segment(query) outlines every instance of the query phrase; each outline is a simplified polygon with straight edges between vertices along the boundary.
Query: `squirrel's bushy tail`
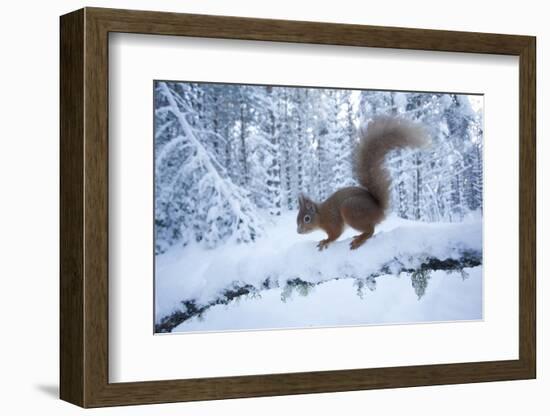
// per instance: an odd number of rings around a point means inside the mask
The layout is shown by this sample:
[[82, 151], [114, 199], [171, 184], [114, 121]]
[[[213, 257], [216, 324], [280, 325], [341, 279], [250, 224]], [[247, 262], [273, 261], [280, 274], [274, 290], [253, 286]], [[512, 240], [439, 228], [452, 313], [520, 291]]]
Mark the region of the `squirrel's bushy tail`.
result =
[[425, 129], [419, 124], [398, 117], [378, 116], [367, 125], [360, 128], [360, 141], [355, 156], [354, 167], [355, 175], [360, 184], [365, 187], [378, 202], [384, 211], [388, 208], [390, 195], [390, 176], [384, 165], [386, 155], [390, 150], [408, 147], [421, 147], [429, 144], [429, 140]]

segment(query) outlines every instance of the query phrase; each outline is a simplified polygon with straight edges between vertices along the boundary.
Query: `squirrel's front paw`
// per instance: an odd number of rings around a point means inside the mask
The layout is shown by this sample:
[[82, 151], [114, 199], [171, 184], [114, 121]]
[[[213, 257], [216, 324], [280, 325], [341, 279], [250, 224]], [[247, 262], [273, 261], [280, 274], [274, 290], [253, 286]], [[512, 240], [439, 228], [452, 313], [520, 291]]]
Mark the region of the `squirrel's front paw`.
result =
[[330, 240], [326, 239], [325, 240], [321, 240], [317, 245], [318, 250], [321, 251], [327, 248], [330, 242]]
[[363, 243], [362, 241], [357, 241], [359, 240], [355, 239], [350, 243], [350, 250], [355, 250], [360, 247]]

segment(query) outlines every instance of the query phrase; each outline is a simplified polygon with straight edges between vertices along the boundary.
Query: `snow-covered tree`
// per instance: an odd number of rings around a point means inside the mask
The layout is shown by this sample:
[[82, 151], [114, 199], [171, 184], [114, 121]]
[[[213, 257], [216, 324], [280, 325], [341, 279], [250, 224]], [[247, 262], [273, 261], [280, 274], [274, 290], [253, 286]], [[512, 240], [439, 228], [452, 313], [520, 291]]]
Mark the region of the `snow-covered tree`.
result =
[[255, 208], [250, 201], [248, 192], [232, 182], [228, 177], [224, 167], [204, 143], [212, 137], [222, 142], [223, 138], [218, 134], [201, 126], [200, 116], [184, 97], [197, 93], [188, 85], [159, 82], [156, 87], [156, 129], [157, 133], [155, 163], [155, 196], [156, 252], [162, 252], [175, 243], [184, 245], [193, 240], [204, 244], [208, 247], [214, 247], [224, 241], [251, 242], [261, 233], [262, 225]]

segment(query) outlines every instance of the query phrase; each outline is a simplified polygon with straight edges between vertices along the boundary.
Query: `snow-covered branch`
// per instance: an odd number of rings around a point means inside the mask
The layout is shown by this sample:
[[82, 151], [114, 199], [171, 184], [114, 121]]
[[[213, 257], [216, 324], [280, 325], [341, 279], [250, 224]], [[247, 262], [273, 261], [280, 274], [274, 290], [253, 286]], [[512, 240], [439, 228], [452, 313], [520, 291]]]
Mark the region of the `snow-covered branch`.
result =
[[[440, 271], [451, 272], [456, 271], [460, 272], [464, 279], [468, 277], [467, 269], [476, 267], [482, 264], [482, 256], [480, 251], [465, 251], [457, 258], [440, 259], [435, 257], [427, 257], [416, 267], [407, 266], [397, 258], [391, 260], [367, 275], [360, 277], [347, 276], [312, 282], [298, 277], [285, 282], [281, 296], [288, 296], [292, 291], [307, 292], [316, 286], [321, 285], [333, 280], [354, 279], [359, 297], [364, 287], [375, 290], [376, 286], [376, 279], [386, 275], [399, 275], [403, 273], [410, 275], [412, 288], [416, 291], [420, 298], [425, 289], [430, 272]], [[218, 298], [204, 304], [199, 303], [194, 299], [181, 301], [182, 308], [162, 318], [155, 326], [155, 332], [171, 332], [173, 328], [188, 320], [201, 315], [208, 311], [211, 307], [218, 305], [225, 305], [240, 297], [255, 296], [260, 296], [263, 291], [280, 288], [280, 282], [271, 282], [268, 278], [259, 287], [244, 283], [236, 283], [222, 290]]]
[[[478, 266], [482, 263], [481, 221], [474, 221], [458, 224], [435, 224], [409, 223], [386, 232], [379, 232], [356, 251], [349, 251], [349, 240], [338, 241], [323, 252], [316, 251], [314, 241], [287, 244], [274, 244], [268, 236], [256, 242], [254, 253], [247, 250], [237, 250], [233, 247], [225, 249], [220, 248], [215, 259], [203, 256], [200, 251], [193, 250], [186, 256], [159, 265], [165, 276], [170, 276], [176, 281], [182, 278], [181, 267], [189, 261], [204, 262], [202, 269], [191, 274], [186, 268], [185, 277], [186, 286], [179, 293], [165, 293], [174, 301], [173, 308], [157, 315], [157, 323], [164, 332], [176, 319], [187, 319], [202, 313], [211, 306], [226, 303], [239, 296], [259, 294], [263, 291], [293, 285], [312, 287], [337, 279], [353, 279], [357, 286], [369, 286], [374, 278], [382, 278], [386, 275], [415, 274], [440, 270], [457, 271]], [[216, 279], [208, 282], [208, 287], [203, 286], [207, 276], [217, 272]], [[164, 293], [162, 283], [157, 288], [162, 299]], [[292, 233], [289, 223], [281, 233]]]

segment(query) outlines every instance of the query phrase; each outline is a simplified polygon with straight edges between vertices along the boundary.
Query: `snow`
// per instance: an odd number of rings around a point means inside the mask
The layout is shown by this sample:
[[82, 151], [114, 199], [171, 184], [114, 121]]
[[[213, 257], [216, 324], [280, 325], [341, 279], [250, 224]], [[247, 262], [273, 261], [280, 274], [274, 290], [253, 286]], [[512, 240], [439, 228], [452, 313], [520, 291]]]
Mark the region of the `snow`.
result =
[[[482, 225], [480, 216], [473, 215], [460, 223], [428, 223], [409, 221], [392, 215], [379, 225], [373, 237], [357, 250], [349, 251], [349, 244], [356, 231], [349, 229], [324, 252], [317, 251], [316, 243], [325, 236], [320, 232], [304, 235], [296, 234], [296, 211], [286, 211], [275, 220], [265, 214], [267, 224], [264, 235], [253, 243], [246, 244], [228, 243], [211, 250], [197, 244], [174, 246], [167, 252], [156, 256], [155, 293], [155, 307], [156, 321], [182, 308], [182, 301], [193, 300], [199, 305], [204, 305], [220, 297], [223, 291], [236, 285], [250, 284], [259, 289], [268, 278], [272, 289], [260, 291], [259, 296], [237, 299], [228, 304], [211, 307], [199, 318], [189, 319], [174, 330], [180, 331], [246, 329], [319, 326], [473, 319], [481, 319], [481, 296], [482, 266], [469, 270], [469, 278], [463, 280], [460, 273], [432, 272], [425, 295], [419, 299], [411, 285], [411, 277], [405, 273], [400, 276], [387, 275], [376, 278], [376, 289], [372, 291], [366, 287], [362, 291], [363, 299], [358, 295], [357, 278], [364, 278], [397, 257], [406, 267], [415, 268], [428, 255], [439, 259], [456, 258], [465, 250], [482, 251]], [[288, 296], [286, 282], [296, 278], [313, 283], [325, 282], [311, 288], [309, 296], [302, 296], [297, 292]]]

